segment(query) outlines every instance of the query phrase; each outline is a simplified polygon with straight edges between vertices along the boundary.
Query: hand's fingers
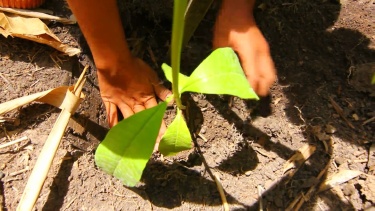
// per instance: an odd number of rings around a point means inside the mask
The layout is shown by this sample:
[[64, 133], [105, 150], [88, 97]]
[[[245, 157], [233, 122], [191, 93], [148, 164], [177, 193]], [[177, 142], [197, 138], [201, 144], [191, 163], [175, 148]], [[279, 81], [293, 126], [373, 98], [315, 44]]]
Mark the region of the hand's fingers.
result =
[[125, 119], [130, 116], [134, 114], [134, 111], [125, 103], [123, 103], [119, 105], [118, 106], [124, 118]]
[[[242, 63], [244, 71], [249, 83], [256, 93], [260, 96], [267, 96], [269, 93], [269, 89], [272, 85], [275, 80], [276, 76], [276, 71], [271, 57], [267, 55], [259, 55], [257, 60], [258, 61], [251, 61], [243, 59], [242, 58]], [[253, 57], [249, 57], [247, 58], [251, 58]]]
[[104, 101], [104, 104], [106, 109], [108, 121], [110, 127], [112, 127], [118, 123], [118, 121], [117, 106], [113, 103], [112, 103], [109, 101]]
[[[242, 66], [247, 79], [250, 85], [256, 93], [258, 93], [259, 79], [257, 74], [256, 76], [256, 66], [255, 62], [251, 61], [250, 62], [250, 63], [243, 60], [242, 65]], [[251, 58], [253, 57], [248, 57]]]
[[249, 83], [251, 87], [252, 89], [253, 87], [253, 89], [258, 95], [259, 85], [258, 77], [249, 75], [250, 76], [246, 76]]
[[259, 80], [257, 73], [257, 61], [254, 60], [256, 57], [253, 52], [250, 51], [249, 53], [245, 54], [239, 54], [239, 58], [241, 62], [241, 65], [243, 69], [245, 75], [252, 89], [258, 94]]
[[[160, 128], [156, 142], [154, 147], [154, 151], [157, 151], [158, 149], [158, 147], [162, 137], [164, 134], [166, 130], [166, 125], [164, 121], [165, 120], [163, 120]], [[145, 102], [144, 105], [146, 109], [153, 107], [157, 105], [157, 102], [155, 98], [151, 98]]]
[[172, 93], [169, 89], [165, 88], [162, 84], [154, 84], [154, 90], [156, 94], [161, 100], [165, 101], [169, 95], [173, 94]]
[[257, 91], [256, 91], [258, 95], [263, 97], [268, 95], [269, 91], [269, 87], [268, 84], [261, 82], [260, 82], [258, 87]]
[[172, 94], [171, 91], [164, 87], [160, 81], [155, 71], [154, 72], [151, 68], [147, 68], [148, 72], [149, 70], [148, 76], [151, 84], [153, 85], [155, 94], [162, 100], [165, 101], [168, 96]]
[[275, 81], [274, 77], [269, 77], [269, 76], [266, 78], [260, 78], [258, 89], [257, 91], [258, 95], [263, 96], [267, 96], [269, 94], [270, 88], [274, 82]]
[[[166, 125], [164, 121], [165, 120], [163, 120], [160, 128], [156, 142], [154, 147], [154, 151], [157, 151], [159, 146], [160, 141], [166, 130]], [[155, 98], [150, 98], [149, 100], [144, 103], [146, 109], [149, 108], [153, 107], [157, 105], [157, 102]]]
[[269, 94], [269, 90], [272, 85], [276, 79], [276, 72], [273, 61], [272, 60], [270, 57], [264, 57], [260, 67], [263, 68], [263, 69], [259, 78], [259, 82], [258, 93], [260, 96], [265, 96]]
[[153, 97], [151, 98], [149, 98], [146, 102], [145, 100], [144, 105], [145, 109], [151, 108], [157, 105], [157, 102], [155, 98]]
[[135, 104], [134, 106], [133, 104], [133, 109], [132, 109], [134, 113], [137, 113], [146, 109], [144, 105], [142, 104]]

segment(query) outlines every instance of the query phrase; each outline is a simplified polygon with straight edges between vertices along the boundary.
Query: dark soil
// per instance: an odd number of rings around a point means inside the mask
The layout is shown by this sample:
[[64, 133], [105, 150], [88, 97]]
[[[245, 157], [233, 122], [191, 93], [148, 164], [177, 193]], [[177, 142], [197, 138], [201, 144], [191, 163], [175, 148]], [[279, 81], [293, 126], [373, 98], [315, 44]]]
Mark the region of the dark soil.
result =
[[[278, 72], [278, 80], [272, 87], [270, 96], [257, 102], [222, 96], [195, 94], [185, 95], [185, 103], [188, 107], [188, 121], [191, 130], [201, 134], [195, 140], [195, 148], [169, 158], [153, 157], [145, 169], [141, 183], [135, 188], [124, 187], [118, 180], [96, 168], [94, 158], [95, 149], [108, 130], [104, 108], [100, 99], [95, 70], [89, 51], [77, 25], [67, 26], [50, 22], [49, 27], [65, 42], [83, 48], [81, 56], [70, 58], [46, 46], [15, 38], [0, 38], [0, 103], [12, 99], [59, 86], [74, 84], [84, 65], [89, 64], [88, 81], [83, 90], [86, 96], [74, 118], [85, 130], [79, 131], [72, 124], [66, 132], [35, 208], [37, 210], [160, 210], [167, 209], [190, 210], [221, 210], [222, 203], [215, 183], [209, 174], [209, 170], [219, 175], [229, 203], [231, 210], [258, 210], [260, 201], [266, 210], [284, 210], [299, 195], [341, 169], [359, 170], [365, 174], [326, 191], [315, 194], [301, 206], [301, 210], [365, 210], [375, 206], [374, 154], [369, 154], [369, 148], [375, 144], [375, 121], [368, 121], [375, 116], [374, 86], [366, 84], [375, 68], [375, 3], [370, 0], [344, 0], [340, 2], [333, 0], [295, 0], [287, 3], [280, 0], [266, 0], [258, 2], [255, 14], [258, 24], [270, 44], [272, 53]], [[44, 143], [59, 113], [58, 109], [43, 104], [35, 103], [5, 115], [6, 121], [1, 123], [0, 144], [26, 135], [31, 141], [0, 150], [0, 210], [15, 210], [31, 171], [19, 171], [33, 166]], [[160, 65], [167, 60], [171, 21], [168, 7], [151, 5], [153, 1], [147, 1], [146, 6], [129, 5], [130, 1], [121, 3], [124, 23], [132, 52], [145, 60], [160, 73]], [[215, 2], [183, 53], [184, 72], [188, 74], [210, 53], [211, 34], [218, 3]], [[316, 151], [292, 178], [284, 177], [283, 165], [301, 147], [306, 144], [315, 145]], [[69, 16], [70, 12], [63, 1], [53, 0], [43, 6], [55, 11], [59, 16]], [[321, 179], [315, 179], [328, 164], [329, 170]], [[333, 101], [342, 108], [341, 117], [334, 108]], [[261, 199], [258, 192], [259, 188], [264, 190]], [[171, 108], [167, 114], [175, 112]]]

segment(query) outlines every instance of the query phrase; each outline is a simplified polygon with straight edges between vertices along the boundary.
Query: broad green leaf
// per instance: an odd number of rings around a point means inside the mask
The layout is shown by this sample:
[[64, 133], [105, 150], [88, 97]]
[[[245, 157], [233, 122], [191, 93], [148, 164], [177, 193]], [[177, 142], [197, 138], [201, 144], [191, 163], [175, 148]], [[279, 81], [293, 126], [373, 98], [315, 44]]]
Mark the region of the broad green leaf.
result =
[[[212, 52], [194, 71], [189, 77], [179, 74], [179, 88], [180, 93], [186, 92], [188, 91], [209, 94], [225, 94], [237, 96], [244, 99], [258, 99], [258, 97], [249, 84], [243, 72], [241, 65], [235, 52], [230, 48], [219, 48]], [[171, 81], [172, 70], [167, 64], [163, 64], [162, 68], [168, 80]]]
[[225, 94], [237, 96], [244, 99], [258, 99], [258, 97], [250, 86], [244, 74], [240, 63], [237, 56], [234, 51], [230, 48], [219, 48], [209, 55], [194, 71], [189, 78], [189, 82], [180, 85], [183, 86], [181, 92], [189, 91], [194, 92], [199, 92], [209, 94]]
[[159, 151], [165, 156], [170, 156], [175, 154], [181, 151], [189, 149], [192, 147], [192, 141], [189, 130], [184, 119], [184, 118], [180, 109], [179, 110], [178, 108], [176, 117], [167, 129], [159, 145]]
[[141, 177], [143, 171], [153, 151], [155, 143], [167, 105], [165, 101], [152, 108], [140, 112], [133, 115], [128, 118], [121, 121], [117, 125], [110, 129], [106, 137], [96, 150], [95, 161], [97, 166], [107, 173], [112, 175], [122, 181], [124, 185], [132, 187], [138, 183]]

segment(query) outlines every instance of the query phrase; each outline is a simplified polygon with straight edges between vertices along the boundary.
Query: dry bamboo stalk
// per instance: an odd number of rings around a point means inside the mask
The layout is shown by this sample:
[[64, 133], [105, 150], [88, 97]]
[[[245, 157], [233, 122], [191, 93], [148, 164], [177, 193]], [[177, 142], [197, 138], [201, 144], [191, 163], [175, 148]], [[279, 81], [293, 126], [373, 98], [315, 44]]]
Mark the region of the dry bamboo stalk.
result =
[[[16, 211], [31, 211], [39, 195], [51, 166], [59, 145], [63, 136], [71, 115], [71, 114], [78, 105], [74, 105], [70, 108], [63, 108], [44, 145], [27, 183], [22, 196], [19, 204]], [[75, 99], [71, 96], [72, 100], [76, 100], [76, 103], [79, 103], [79, 99], [85, 80], [84, 75], [88, 67], [86, 66], [76, 84], [74, 88], [73, 92], [67, 92], [67, 97], [69, 97], [69, 94], [73, 94], [77, 98]]]
[[263, 194], [264, 190], [262, 186], [259, 185], [257, 186], [258, 190], [258, 194], [259, 200], [258, 198], [259, 206], [259, 211], [263, 211], [264, 210], [263, 207]]
[[3, 208], [4, 203], [5, 205], [4, 201], [5, 202], [4, 195], [1, 190], [0, 193], [0, 211], [2, 211], [6, 208], [5, 207]]
[[24, 9], [20, 9], [6, 8], [0, 7], [0, 11], [10, 13], [24, 16], [37, 18], [41, 19], [52, 20], [66, 24], [76, 24], [76, 21], [68, 19], [55, 16], [47, 14], [40, 12], [29, 10]]

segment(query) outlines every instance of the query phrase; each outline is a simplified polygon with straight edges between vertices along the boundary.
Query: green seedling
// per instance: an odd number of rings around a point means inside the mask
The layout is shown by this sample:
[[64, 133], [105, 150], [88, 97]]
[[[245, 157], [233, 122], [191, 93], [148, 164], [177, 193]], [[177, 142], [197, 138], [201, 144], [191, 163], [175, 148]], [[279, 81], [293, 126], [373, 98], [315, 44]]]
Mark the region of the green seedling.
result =
[[190, 76], [186, 76], [180, 73], [181, 44], [183, 39], [184, 17], [187, 5], [187, 0], [174, 0], [174, 8], [172, 34], [171, 59], [172, 68], [166, 64], [161, 65], [167, 79], [172, 83], [172, 89], [173, 95], [165, 102], [160, 103], [155, 107], [137, 113], [128, 118], [123, 120], [111, 129], [96, 150], [95, 159], [96, 165], [104, 171], [114, 176], [122, 181], [124, 185], [132, 187], [136, 185], [140, 180], [144, 169], [148, 161], [152, 154], [154, 147], [167, 105], [173, 98], [177, 106], [177, 113], [175, 118], [169, 126], [162, 139], [159, 145], [159, 150], [164, 156], [169, 156], [192, 147], [192, 141], [188, 127], [182, 114], [184, 107], [181, 101], [181, 94], [185, 92], [193, 92], [209, 94], [224, 94], [236, 96], [245, 99], [259, 99], [248, 83], [235, 52], [230, 48], [220, 48], [211, 53], [193, 72]]

